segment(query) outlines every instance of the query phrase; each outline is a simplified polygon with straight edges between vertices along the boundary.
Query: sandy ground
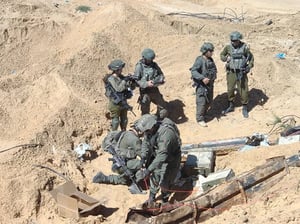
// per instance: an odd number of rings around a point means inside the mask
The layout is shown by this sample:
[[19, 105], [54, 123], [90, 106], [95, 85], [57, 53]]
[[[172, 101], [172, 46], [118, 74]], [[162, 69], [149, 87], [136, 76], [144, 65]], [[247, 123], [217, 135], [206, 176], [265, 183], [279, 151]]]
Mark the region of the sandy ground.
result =
[[[147, 195], [131, 195], [125, 186], [100, 185], [91, 183], [92, 177], [100, 170], [107, 174], [111, 172], [107, 153], [102, 153], [99, 146], [109, 127], [109, 121], [104, 117], [107, 102], [101, 80], [107, 71], [107, 65], [112, 59], [121, 58], [126, 62], [125, 73], [132, 73], [143, 49], [147, 47], [153, 48], [157, 54], [156, 60], [166, 75], [166, 84], [160, 88], [171, 109], [170, 116], [178, 125], [183, 143], [200, 143], [205, 141], [248, 136], [256, 132], [268, 134], [276, 118], [291, 115], [299, 116], [300, 55], [300, 6], [297, 0], [279, 1], [275, 0], [255, 1], [219, 0], [153, 1], [126, 0], [122, 1], [96, 0], [46, 0], [3, 0], [0, 4], [0, 150], [21, 144], [41, 143], [44, 147], [30, 148], [17, 148], [0, 153], [0, 223], [95, 223], [96, 216], [77, 219], [66, 219], [59, 216], [57, 206], [49, 191], [63, 183], [63, 179], [52, 173], [34, 166], [40, 164], [50, 167], [70, 177], [80, 190], [102, 202], [107, 209], [103, 212], [106, 217], [105, 223], [123, 223], [129, 208], [146, 200]], [[210, 219], [206, 223], [300, 223], [299, 184], [300, 177], [298, 168], [291, 168], [290, 174], [268, 191], [260, 194], [246, 204], [236, 206]], [[226, 83], [224, 65], [219, 58], [220, 51], [229, 42], [229, 33], [235, 30], [242, 32], [255, 57], [255, 66], [249, 76], [250, 96], [250, 116], [247, 120], [242, 117], [240, 104], [227, 117], [220, 117], [221, 110], [226, 106]], [[215, 100], [210, 114], [211, 118], [206, 128], [199, 127], [195, 120], [195, 98], [189, 71], [204, 41], [211, 41], [215, 46], [214, 58], [218, 69], [218, 78], [215, 84]], [[300, 143], [282, 146], [262, 147], [242, 153], [234, 152], [217, 158], [216, 169], [232, 168], [237, 175], [263, 163], [268, 158], [280, 155], [290, 156], [298, 152]], [[84, 162], [77, 159], [72, 150], [81, 142], [87, 142], [96, 152], [92, 160]], [[136, 91], [130, 103], [134, 108], [135, 113], [139, 116]], [[84, 14], [75, 9], [81, 5], [89, 6], [92, 10]], [[275, 140], [279, 137], [279, 129], [269, 135], [270, 139]], [[275, 57], [277, 53], [285, 53], [287, 58], [280, 60]], [[129, 122], [138, 118], [129, 113]], [[300, 117], [295, 117], [298, 126]]]

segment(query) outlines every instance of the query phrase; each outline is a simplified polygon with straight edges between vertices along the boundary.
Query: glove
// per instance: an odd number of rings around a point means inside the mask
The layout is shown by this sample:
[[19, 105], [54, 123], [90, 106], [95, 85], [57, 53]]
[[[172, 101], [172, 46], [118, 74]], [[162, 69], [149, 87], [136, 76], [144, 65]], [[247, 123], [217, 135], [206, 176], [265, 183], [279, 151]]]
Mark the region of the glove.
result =
[[140, 169], [144, 167], [145, 167], [145, 158], [142, 158], [140, 161], [139, 166], [138, 164], [138, 169]]
[[249, 73], [251, 68], [247, 65], [244, 69], [243, 73], [244, 71], [244, 75], [245, 74]]
[[126, 82], [130, 81], [134, 80], [133, 79], [132, 75], [128, 75], [124, 77], [124, 79]]
[[147, 169], [142, 169], [138, 171], [137, 170], [136, 177], [136, 181], [139, 182], [139, 181], [144, 179], [150, 175], [150, 171]]
[[229, 55], [226, 60], [227, 63], [230, 62], [231, 58]]

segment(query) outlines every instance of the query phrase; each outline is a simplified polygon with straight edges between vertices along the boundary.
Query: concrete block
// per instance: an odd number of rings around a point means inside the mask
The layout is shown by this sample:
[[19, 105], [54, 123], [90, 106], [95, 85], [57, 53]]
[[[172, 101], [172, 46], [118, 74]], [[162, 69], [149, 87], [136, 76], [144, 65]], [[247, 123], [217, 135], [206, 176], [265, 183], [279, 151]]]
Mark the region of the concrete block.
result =
[[202, 187], [203, 191], [206, 191], [212, 187], [230, 179], [231, 178], [235, 176], [235, 175], [232, 169], [224, 169], [226, 170], [222, 170], [212, 173], [210, 173], [205, 180], [202, 180]]
[[206, 176], [210, 173], [213, 172], [214, 168], [215, 155], [214, 152], [190, 152], [189, 154], [188, 152], [186, 163], [185, 161], [185, 166], [190, 167], [194, 167], [192, 168], [197, 169], [199, 174]]

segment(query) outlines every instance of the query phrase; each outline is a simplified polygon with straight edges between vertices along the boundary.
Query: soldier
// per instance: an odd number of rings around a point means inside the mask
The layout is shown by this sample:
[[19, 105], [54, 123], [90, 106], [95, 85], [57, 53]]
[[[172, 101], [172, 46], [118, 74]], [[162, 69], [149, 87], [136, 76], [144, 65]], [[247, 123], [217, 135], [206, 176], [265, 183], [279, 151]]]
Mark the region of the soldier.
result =
[[155, 201], [155, 197], [161, 187], [162, 198], [162, 202], [168, 202], [171, 193], [170, 190], [180, 169], [181, 155], [181, 140], [179, 131], [175, 123], [168, 118], [165, 118], [161, 121], [157, 121], [155, 116], [147, 114], [145, 114], [136, 122], [136, 126], [140, 131], [144, 133], [144, 138], [142, 144], [142, 157], [146, 158], [146, 169], [142, 169], [136, 173], [137, 181], [150, 176], [150, 191], [149, 198], [144, 205], [149, 206]]
[[254, 65], [254, 59], [253, 55], [250, 51], [249, 47], [243, 42], [241, 40], [243, 35], [239, 32], [235, 31], [230, 34], [231, 44], [227, 45], [223, 50], [220, 55], [222, 61], [226, 63], [227, 81], [228, 103], [228, 108], [222, 112], [224, 115], [230, 112], [234, 111], [235, 86], [237, 85], [237, 89], [241, 97], [242, 109], [242, 113], [245, 118], [248, 118], [248, 106], [247, 108], [248, 100], [248, 79], [247, 75], [250, 71], [250, 70]]
[[[141, 160], [141, 138], [140, 140], [141, 135], [133, 124], [132, 128], [127, 131], [118, 131], [110, 132], [104, 139], [102, 143], [102, 147], [106, 152], [107, 150], [106, 148], [112, 145], [115, 149], [116, 153], [118, 153], [124, 160], [126, 164], [126, 168], [134, 175], [143, 165], [145, 160]], [[121, 168], [117, 166], [114, 162], [112, 165], [112, 171], [120, 174], [118, 175], [111, 175], [105, 176], [102, 172], [98, 172], [93, 179], [93, 183], [102, 183], [118, 185], [117, 184], [130, 185], [130, 179]]]
[[206, 42], [200, 47], [200, 52], [202, 52], [202, 55], [197, 57], [193, 65], [190, 69], [193, 81], [194, 81], [193, 87], [196, 87], [196, 119], [199, 125], [203, 127], [207, 127], [205, 120], [205, 116], [208, 109], [211, 104], [213, 99], [214, 81], [216, 79], [217, 69], [213, 59], [212, 58], [214, 47], [212, 43]]
[[[164, 74], [161, 69], [156, 62], [153, 61], [155, 57], [155, 52], [151, 49], [147, 48], [142, 51], [142, 58], [136, 65], [134, 74], [134, 78], [140, 89], [139, 102], [141, 106], [141, 115], [150, 113], [150, 106], [151, 102], [157, 105], [157, 115], [163, 114], [166, 115], [167, 106], [167, 102], [164, 101], [163, 97], [158, 88], [158, 86], [164, 84], [165, 80]], [[159, 112], [164, 109], [164, 112]]]
[[132, 89], [135, 87], [130, 78], [130, 76], [126, 76], [122, 75], [122, 71], [125, 65], [125, 63], [121, 60], [117, 59], [112, 61], [107, 67], [113, 72], [111, 74], [107, 74], [103, 79], [105, 86], [106, 91], [105, 94], [109, 99], [108, 108], [110, 112], [110, 116], [112, 120], [111, 125], [111, 131], [117, 130], [120, 124], [121, 130], [126, 130], [127, 124], [128, 123], [127, 114], [128, 110], [132, 110], [132, 107], [128, 105], [127, 100], [132, 97]]

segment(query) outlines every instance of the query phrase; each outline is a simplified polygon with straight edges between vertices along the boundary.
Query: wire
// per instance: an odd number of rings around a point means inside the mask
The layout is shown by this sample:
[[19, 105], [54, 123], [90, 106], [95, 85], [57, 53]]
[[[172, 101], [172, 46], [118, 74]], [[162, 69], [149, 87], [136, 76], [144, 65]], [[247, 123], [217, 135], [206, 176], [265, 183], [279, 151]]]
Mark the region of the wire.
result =
[[22, 145], [13, 146], [13, 147], [2, 150], [0, 152], [1, 153], [8, 151], [15, 148], [22, 147], [30, 148], [34, 147], [43, 146], [40, 144], [20, 144]]

